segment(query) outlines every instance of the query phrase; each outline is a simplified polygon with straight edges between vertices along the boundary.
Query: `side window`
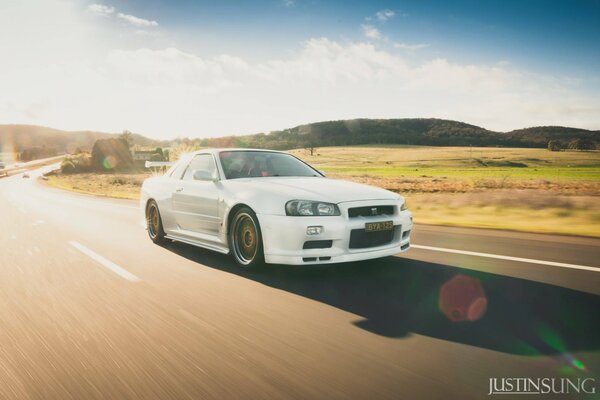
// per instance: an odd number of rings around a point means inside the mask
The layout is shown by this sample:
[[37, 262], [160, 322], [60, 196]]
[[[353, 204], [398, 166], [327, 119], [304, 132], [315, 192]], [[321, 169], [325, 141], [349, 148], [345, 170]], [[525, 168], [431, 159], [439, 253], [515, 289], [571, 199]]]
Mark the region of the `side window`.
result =
[[195, 171], [202, 170], [209, 171], [212, 176], [216, 173], [216, 169], [213, 157], [211, 154], [201, 154], [194, 157], [190, 163], [183, 177], [183, 180], [193, 180]]
[[184, 161], [180, 162], [174, 167], [172, 173], [171, 171], [170, 177], [174, 179], [181, 179], [182, 176], [184, 171], [188, 164], [188, 162]]

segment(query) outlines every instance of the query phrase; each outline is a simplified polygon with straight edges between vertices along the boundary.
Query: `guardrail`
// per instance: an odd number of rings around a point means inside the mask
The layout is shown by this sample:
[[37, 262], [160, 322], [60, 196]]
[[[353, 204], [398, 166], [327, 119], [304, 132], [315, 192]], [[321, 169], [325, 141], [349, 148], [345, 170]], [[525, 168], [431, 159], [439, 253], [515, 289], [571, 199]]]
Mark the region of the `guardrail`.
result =
[[16, 167], [0, 169], [0, 178], [6, 177], [37, 168], [43, 166], [51, 164], [66, 157], [68, 155], [59, 155], [61, 156], [52, 157], [44, 159], [36, 160], [31, 161], [23, 163]]

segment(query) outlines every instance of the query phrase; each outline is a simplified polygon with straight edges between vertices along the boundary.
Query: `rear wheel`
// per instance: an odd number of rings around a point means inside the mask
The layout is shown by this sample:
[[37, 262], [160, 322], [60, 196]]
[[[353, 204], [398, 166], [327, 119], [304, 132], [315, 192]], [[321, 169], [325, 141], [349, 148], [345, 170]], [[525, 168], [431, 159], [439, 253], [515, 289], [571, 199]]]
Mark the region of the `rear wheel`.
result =
[[152, 199], [148, 204], [146, 210], [146, 216], [147, 228], [148, 234], [151, 240], [156, 244], [161, 244], [165, 242], [165, 233], [163, 229], [162, 221], [157, 203]]
[[246, 269], [256, 269], [264, 263], [264, 258], [262, 236], [259, 224], [255, 213], [249, 207], [243, 207], [236, 211], [232, 218], [229, 233], [229, 242], [232, 255], [235, 262], [240, 266]]

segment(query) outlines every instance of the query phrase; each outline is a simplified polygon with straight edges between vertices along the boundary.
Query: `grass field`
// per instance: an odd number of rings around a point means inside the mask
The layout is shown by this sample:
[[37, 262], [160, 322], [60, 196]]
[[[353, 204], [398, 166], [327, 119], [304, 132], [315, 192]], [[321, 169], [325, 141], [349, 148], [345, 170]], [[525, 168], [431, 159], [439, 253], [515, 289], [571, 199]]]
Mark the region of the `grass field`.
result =
[[[506, 229], [525, 231], [583, 235], [600, 237], [600, 152], [553, 152], [543, 149], [395, 146], [390, 147], [363, 146], [359, 147], [326, 147], [317, 149], [313, 156], [305, 149], [290, 152], [326, 173], [329, 177], [350, 180], [378, 186], [401, 193], [406, 197], [418, 223]], [[148, 174], [83, 174], [50, 176], [50, 185], [81, 192], [120, 198], [138, 198], [140, 184]]]
[[380, 177], [420, 177], [424, 175], [430, 176], [454, 178], [505, 178], [559, 180], [600, 180], [600, 151], [586, 151], [552, 152], [542, 149], [486, 148], [403, 146], [384, 147], [366, 146], [368, 147], [327, 147], [318, 149], [312, 157], [307, 150], [295, 150], [291, 152], [318, 168], [333, 172], [354, 175], [364, 174]]
[[583, 194], [596, 195], [600, 194], [600, 152], [553, 152], [543, 149], [440, 147], [404, 146], [386, 147], [366, 146], [368, 147], [327, 147], [317, 149], [313, 156], [306, 150], [296, 150], [291, 152], [332, 177], [345, 178], [351, 177], [360, 181], [400, 192], [467, 192], [493, 189], [544, 190], [562, 194]]

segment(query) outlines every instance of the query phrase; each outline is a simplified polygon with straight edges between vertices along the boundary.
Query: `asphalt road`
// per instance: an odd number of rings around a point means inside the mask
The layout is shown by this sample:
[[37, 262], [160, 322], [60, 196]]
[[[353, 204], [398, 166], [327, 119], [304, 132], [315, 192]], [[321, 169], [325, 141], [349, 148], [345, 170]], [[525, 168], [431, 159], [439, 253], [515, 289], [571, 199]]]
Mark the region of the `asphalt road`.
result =
[[490, 377], [594, 377], [600, 382], [600, 240], [467, 229], [417, 226], [412, 240], [415, 247], [403, 256], [361, 263], [316, 268], [271, 266], [256, 274], [238, 270], [227, 257], [178, 243], [160, 247], [149, 242], [136, 203], [83, 196], [45, 187], [36, 180], [37, 171], [30, 180], [15, 176], [0, 179], [0, 399], [285, 399], [488, 399]]

